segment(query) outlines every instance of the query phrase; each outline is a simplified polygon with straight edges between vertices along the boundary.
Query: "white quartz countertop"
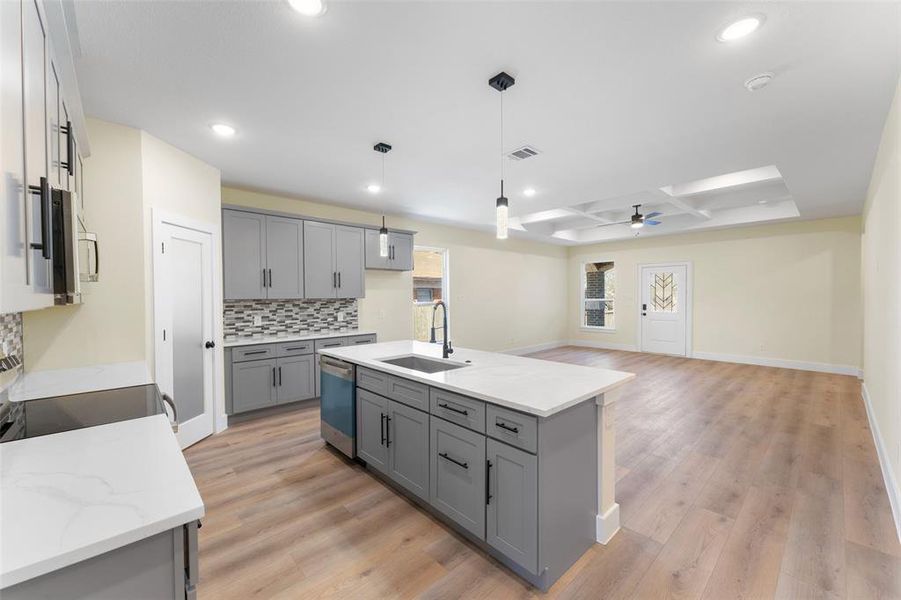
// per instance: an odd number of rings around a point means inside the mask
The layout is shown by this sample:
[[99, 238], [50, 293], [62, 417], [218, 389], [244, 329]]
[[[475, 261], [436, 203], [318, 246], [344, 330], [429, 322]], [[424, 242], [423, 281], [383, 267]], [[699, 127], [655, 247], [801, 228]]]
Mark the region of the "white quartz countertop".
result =
[[636, 376], [631, 373], [569, 364], [504, 354], [457, 348], [447, 361], [460, 364], [471, 363], [462, 368], [430, 374], [380, 362], [384, 359], [416, 354], [441, 360], [442, 349], [440, 345], [414, 341], [395, 341], [351, 347], [321, 349], [319, 353], [359, 365], [465, 395], [541, 417], [547, 417], [620, 386]]
[[124, 362], [118, 363], [76, 368], [51, 370], [25, 373], [9, 388], [9, 400], [14, 401], [23, 401], [54, 396], [58, 396], [153, 383], [146, 364], [142, 362]]
[[345, 330], [347, 331], [322, 332], [303, 334], [273, 335], [267, 335], [256, 337], [240, 337], [233, 339], [228, 339], [223, 342], [223, 347], [234, 347], [261, 344], [291, 342], [361, 335], [375, 335], [376, 331], [364, 330]]
[[0, 588], [7, 587], [124, 546], [200, 518], [204, 515], [204, 507], [192, 476], [168, 421], [163, 414], [0, 444]]

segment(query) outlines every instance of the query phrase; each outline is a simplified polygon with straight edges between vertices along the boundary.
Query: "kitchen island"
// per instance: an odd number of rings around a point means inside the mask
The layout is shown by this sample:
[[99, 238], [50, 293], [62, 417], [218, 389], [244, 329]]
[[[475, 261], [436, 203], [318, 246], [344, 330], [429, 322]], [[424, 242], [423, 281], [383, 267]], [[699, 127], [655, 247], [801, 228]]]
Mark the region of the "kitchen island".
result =
[[348, 348], [320, 349], [323, 365], [353, 366], [356, 392], [355, 439], [356, 455], [375, 473], [433, 513], [534, 585], [546, 590], [594, 543], [607, 543], [619, 529], [619, 508], [615, 501], [615, 461], [613, 405], [623, 384], [634, 378], [634, 374], [460, 348], [448, 359], [442, 359], [442, 346], [412, 341], [398, 341]]

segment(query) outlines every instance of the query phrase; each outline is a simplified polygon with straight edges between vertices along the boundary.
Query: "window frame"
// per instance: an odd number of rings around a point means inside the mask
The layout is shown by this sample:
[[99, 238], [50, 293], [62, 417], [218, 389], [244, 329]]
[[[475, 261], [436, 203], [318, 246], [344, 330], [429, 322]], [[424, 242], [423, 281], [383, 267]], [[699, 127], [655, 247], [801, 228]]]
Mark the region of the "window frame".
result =
[[579, 329], [586, 331], [608, 333], [616, 333], [616, 314], [617, 316], [616, 305], [617, 301], [615, 297], [610, 299], [605, 298], [601, 299], [591, 298], [591, 300], [598, 300], [606, 302], [612, 302], [614, 307], [613, 311], [614, 321], [614, 326], [597, 326], [587, 325], [584, 320], [587, 280], [586, 265], [590, 264], [607, 262], [613, 264], [614, 275], [617, 270], [616, 262], [613, 258], [609, 257], [589, 258], [580, 259], [579, 266], [579, 278], [580, 282], [579, 307], [577, 313], [579, 321]]

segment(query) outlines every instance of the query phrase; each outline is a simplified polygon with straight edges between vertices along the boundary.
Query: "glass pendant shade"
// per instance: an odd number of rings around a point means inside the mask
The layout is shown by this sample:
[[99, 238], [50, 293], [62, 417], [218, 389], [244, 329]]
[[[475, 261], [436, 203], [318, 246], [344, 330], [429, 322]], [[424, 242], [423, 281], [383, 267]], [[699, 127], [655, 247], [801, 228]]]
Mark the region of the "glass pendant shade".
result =
[[385, 225], [385, 218], [383, 218], [382, 226], [379, 231], [379, 253], [380, 257], [388, 257], [389, 252], [388, 249], [388, 231]]
[[496, 207], [496, 238], [503, 240], [508, 238], [508, 199], [503, 196], [503, 180], [501, 183], [501, 196], [497, 198]]

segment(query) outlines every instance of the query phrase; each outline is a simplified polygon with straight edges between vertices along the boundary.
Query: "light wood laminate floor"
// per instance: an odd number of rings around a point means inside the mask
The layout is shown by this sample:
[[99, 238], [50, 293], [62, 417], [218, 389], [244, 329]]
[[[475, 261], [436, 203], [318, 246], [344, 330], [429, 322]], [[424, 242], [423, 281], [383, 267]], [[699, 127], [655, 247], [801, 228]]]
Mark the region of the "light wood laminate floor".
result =
[[631, 371], [639, 377], [627, 385], [616, 408], [618, 498], [623, 527], [608, 546], [594, 545], [545, 595], [530, 586], [360, 468], [325, 446], [319, 437], [318, 407], [294, 409], [237, 424], [185, 451], [208, 511], [200, 533], [201, 599], [314, 598], [613, 598], [901, 598], [901, 553], [858, 382], [854, 377], [566, 346], [532, 355], [538, 358]]

